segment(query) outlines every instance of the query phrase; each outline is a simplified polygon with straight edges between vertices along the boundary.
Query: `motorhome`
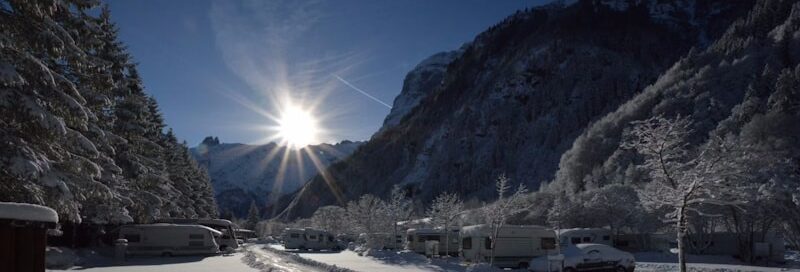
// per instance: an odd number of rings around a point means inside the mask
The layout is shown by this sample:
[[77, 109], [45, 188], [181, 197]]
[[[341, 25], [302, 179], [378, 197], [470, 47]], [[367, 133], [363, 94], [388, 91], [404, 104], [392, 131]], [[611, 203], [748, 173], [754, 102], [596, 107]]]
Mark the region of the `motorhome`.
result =
[[301, 229], [295, 228], [286, 228], [283, 233], [282, 236], [283, 245], [285, 249], [314, 250], [340, 250], [342, 248], [336, 240], [333, 235], [326, 231], [308, 228]]
[[[460, 236], [460, 229], [454, 229], [450, 231], [449, 235], [446, 235], [444, 229], [409, 229], [406, 233], [406, 241], [405, 248], [414, 252], [421, 254], [426, 254], [426, 241], [438, 241], [439, 255], [446, 255], [457, 256], [459, 252], [460, 246], [459, 242]], [[444, 244], [449, 237], [449, 245]]]
[[583, 243], [589, 243], [602, 244], [610, 246], [613, 246], [612, 232], [608, 229], [602, 228], [574, 228], [570, 229], [562, 229], [557, 231], [561, 247]]
[[[494, 265], [501, 267], [527, 267], [530, 260], [535, 257], [542, 256], [552, 253], [557, 252], [556, 235], [554, 231], [545, 227], [532, 225], [505, 225], [499, 229], [494, 251]], [[491, 257], [492, 247], [491, 235], [492, 231], [489, 225], [482, 225], [466, 226], [461, 229], [461, 251], [465, 260], [474, 263], [489, 262]]]
[[215, 254], [219, 252], [219, 246], [214, 238], [223, 235], [220, 231], [201, 225], [194, 225], [174, 224], [159, 223], [153, 224], [123, 225], [119, 231], [119, 238], [127, 240], [126, 254], [135, 255], [160, 255], [164, 256], [183, 255], [192, 255]]
[[223, 233], [217, 240], [217, 242], [221, 251], [228, 251], [236, 249], [240, 246], [234, 231], [238, 226], [230, 221], [223, 219], [195, 219], [173, 218], [162, 219], [157, 222], [160, 223], [183, 224], [194, 224], [207, 226]]

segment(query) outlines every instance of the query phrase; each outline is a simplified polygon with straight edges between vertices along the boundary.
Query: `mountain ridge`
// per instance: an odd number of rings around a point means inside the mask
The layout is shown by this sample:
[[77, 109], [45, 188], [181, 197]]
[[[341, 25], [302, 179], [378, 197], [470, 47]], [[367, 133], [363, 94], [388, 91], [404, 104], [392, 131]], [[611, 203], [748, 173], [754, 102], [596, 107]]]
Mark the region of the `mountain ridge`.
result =
[[[487, 200], [493, 197], [491, 190], [493, 178], [505, 171], [515, 183], [522, 183], [534, 188], [553, 178], [562, 155], [587, 126], [639, 93], [691, 49], [706, 45], [705, 36], [715, 39], [723, 34], [730, 23], [743, 14], [753, 1], [679, 1], [663, 3], [656, 1], [621, 1], [628, 3], [640, 3], [623, 9], [594, 1], [580, 1], [570, 5], [550, 5], [516, 13], [476, 37], [456, 60], [449, 64], [441, 85], [432, 90], [394, 127], [378, 132], [357, 152], [347, 159], [329, 167], [330, 176], [337, 182], [347, 183], [341, 186], [345, 200], [367, 193], [384, 196], [394, 183], [404, 186], [409, 194], [425, 202], [444, 190], [454, 192], [468, 198]], [[316, 177], [297, 193], [294, 200], [279, 203], [286, 208], [280, 217], [291, 218], [310, 215], [317, 206], [338, 204], [322, 178]], [[683, 8], [667, 8], [691, 2], [691, 15]]]

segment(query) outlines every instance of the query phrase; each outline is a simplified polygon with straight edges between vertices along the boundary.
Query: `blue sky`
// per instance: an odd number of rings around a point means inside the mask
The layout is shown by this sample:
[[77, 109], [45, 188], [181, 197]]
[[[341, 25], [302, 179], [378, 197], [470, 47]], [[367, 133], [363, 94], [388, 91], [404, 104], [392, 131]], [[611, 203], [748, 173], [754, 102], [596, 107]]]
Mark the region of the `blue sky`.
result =
[[400, 91], [405, 74], [424, 58], [438, 52], [456, 49], [479, 33], [517, 10], [541, 4], [548, 0], [487, 1], [457, 0], [439, 1], [412, 0], [394, 1], [282, 1], [275, 0], [211, 1], [200, 0], [158, 1], [109, 0], [113, 18], [120, 28], [120, 35], [137, 61], [147, 92], [155, 96], [168, 123], [178, 136], [193, 146], [209, 135], [218, 136], [222, 142], [265, 143], [270, 133], [263, 127], [276, 125], [269, 116], [276, 116], [287, 100], [310, 109], [324, 132], [320, 137], [320, 142], [337, 142], [343, 140], [366, 140], [379, 128], [390, 109], [341, 82], [337, 76], [390, 106]]

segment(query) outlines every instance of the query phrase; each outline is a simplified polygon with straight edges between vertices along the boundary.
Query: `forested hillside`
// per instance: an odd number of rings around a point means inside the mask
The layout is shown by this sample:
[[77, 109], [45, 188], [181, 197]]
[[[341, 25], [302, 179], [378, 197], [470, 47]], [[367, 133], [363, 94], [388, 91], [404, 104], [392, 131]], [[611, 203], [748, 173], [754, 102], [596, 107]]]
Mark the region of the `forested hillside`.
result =
[[107, 8], [103, 8], [99, 15], [93, 1], [12, 1], [0, 1], [0, 117], [0, 201], [26, 202], [45, 205], [56, 209], [63, 222], [119, 223], [124, 222], [147, 222], [164, 217], [215, 217], [217, 213], [208, 177], [193, 161], [185, 143], [181, 143], [166, 126], [154, 98], [145, 93], [135, 62], [117, 36], [117, 29], [111, 19]]
[[[494, 198], [493, 181], [498, 174], [506, 173], [513, 183], [521, 183], [533, 188], [553, 179], [562, 155], [586, 127], [635, 96], [693, 48], [703, 48], [721, 36], [730, 23], [746, 13], [753, 1], [686, 0], [682, 1], [586, 1], [564, 5], [562, 1], [517, 13], [480, 34], [448, 65], [440, 83], [427, 85], [426, 96], [395, 125], [378, 133], [348, 159], [329, 167], [332, 178], [339, 184], [345, 199], [353, 199], [365, 193], [386, 195], [393, 184], [401, 185], [422, 202], [429, 202], [441, 191], [452, 191], [468, 199], [487, 200]], [[320, 205], [336, 204], [329, 185], [319, 175], [298, 193], [297, 205], [288, 203], [287, 216], [308, 216]]]

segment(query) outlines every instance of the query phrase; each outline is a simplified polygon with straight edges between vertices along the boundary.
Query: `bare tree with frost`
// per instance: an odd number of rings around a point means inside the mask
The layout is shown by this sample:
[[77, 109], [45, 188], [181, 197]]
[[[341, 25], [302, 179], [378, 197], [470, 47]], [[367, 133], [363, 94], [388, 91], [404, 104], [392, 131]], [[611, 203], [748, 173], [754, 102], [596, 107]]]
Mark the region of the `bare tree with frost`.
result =
[[443, 227], [445, 234], [445, 252], [450, 252], [449, 249], [450, 239], [449, 235], [451, 231], [450, 228], [456, 224], [464, 209], [463, 201], [459, 198], [457, 194], [444, 192], [435, 198], [430, 208], [427, 213], [431, 219], [431, 223], [436, 227]]
[[392, 225], [393, 233], [392, 240], [394, 244], [395, 242], [394, 248], [398, 248], [397, 245], [398, 225], [398, 221], [407, 219], [409, 216], [411, 211], [410, 207], [411, 207], [409, 199], [406, 197], [405, 193], [401, 187], [395, 185], [392, 189], [389, 200], [385, 204], [384, 210], [389, 220]]
[[736, 207], [743, 204], [746, 199], [746, 195], [752, 188], [744, 170], [747, 161], [757, 159], [754, 152], [746, 152], [729, 139], [712, 139], [696, 150], [691, 149], [688, 139], [692, 132], [690, 119], [683, 117], [668, 119], [658, 116], [646, 120], [633, 122], [633, 127], [624, 134], [623, 146], [636, 151], [644, 156], [644, 168], [649, 170], [651, 181], [637, 191], [643, 204], [648, 209], [667, 208], [671, 210], [666, 218], [676, 226], [680, 271], [686, 272], [685, 240], [687, 233], [687, 224], [689, 216], [715, 216], [702, 212], [701, 205], [712, 205]]
[[346, 222], [347, 212], [343, 207], [331, 205], [329, 206], [324, 206], [317, 209], [311, 218], [312, 226], [318, 228], [337, 234], [345, 232], [350, 232], [346, 230]]
[[359, 199], [348, 203], [346, 209], [348, 219], [352, 224], [352, 233], [363, 233], [372, 234], [382, 230], [381, 225], [384, 222], [385, 218], [383, 217], [384, 213], [383, 209], [385, 205], [382, 200], [370, 194], [364, 194]]
[[509, 218], [522, 212], [529, 209], [529, 206], [525, 196], [528, 190], [523, 184], [519, 185], [514, 193], [508, 196], [505, 195], [510, 189], [509, 180], [503, 173], [496, 179], [496, 188], [498, 195], [498, 199], [491, 205], [486, 206], [483, 210], [485, 217], [490, 228], [491, 253], [490, 260], [490, 264], [493, 265], [498, 234], [500, 230], [506, 223]]

